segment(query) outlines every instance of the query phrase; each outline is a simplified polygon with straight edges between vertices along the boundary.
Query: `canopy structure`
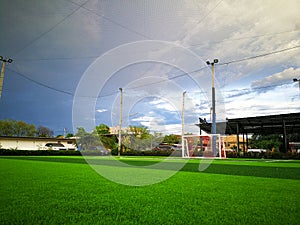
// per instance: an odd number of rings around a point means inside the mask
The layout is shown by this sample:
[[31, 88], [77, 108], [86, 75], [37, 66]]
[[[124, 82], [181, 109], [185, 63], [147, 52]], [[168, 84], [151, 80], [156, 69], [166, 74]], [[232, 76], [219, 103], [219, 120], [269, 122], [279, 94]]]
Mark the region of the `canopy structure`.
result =
[[[217, 130], [220, 133], [231, 134], [236, 134], [237, 136], [241, 135], [256, 134], [261, 134], [265, 135], [272, 134], [282, 134], [284, 143], [283, 144], [286, 151], [288, 148], [287, 136], [290, 134], [300, 133], [300, 113], [291, 113], [287, 114], [283, 114], [264, 116], [251, 117], [241, 118], [229, 119], [225, 122], [217, 123]], [[199, 124], [195, 124], [202, 130], [208, 133], [211, 133], [211, 123], [207, 123], [204, 119], [199, 118]], [[239, 137], [237, 140], [239, 141]], [[239, 150], [239, 142], [238, 145]]]

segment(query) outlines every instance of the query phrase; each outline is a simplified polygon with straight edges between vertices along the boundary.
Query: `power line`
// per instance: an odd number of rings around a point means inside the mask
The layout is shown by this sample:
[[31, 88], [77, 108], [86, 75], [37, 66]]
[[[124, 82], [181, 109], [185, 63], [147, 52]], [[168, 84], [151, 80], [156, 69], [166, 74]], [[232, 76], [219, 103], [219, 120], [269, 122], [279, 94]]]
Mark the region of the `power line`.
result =
[[[77, 3], [70, 0], [66, 0], [68, 1], [77, 6], [78, 6], [78, 8], [70, 14], [68, 15], [62, 20], [33, 40], [24, 47], [18, 51], [18, 53], [34, 43], [36, 41], [44, 36], [51, 31], [57, 26], [60, 24], [72, 15], [81, 8], [86, 10], [91, 13], [100, 17], [130, 32], [138, 35], [142, 37], [147, 39], [152, 40], [152, 38], [144, 34], [126, 26], [110, 18], [96, 12], [84, 6], [89, 0], [88, 0], [82, 4], [81, 5]], [[38, 61], [59, 60], [67, 60], [82, 59], [97, 58], [98, 56], [85, 56], [81, 57], [63, 57], [51, 58], [31, 59], [21, 59], [21, 61]], [[216, 9], [223, 0], [221, 0], [200, 20], [199, 20], [197, 24], [201, 23], [202, 22]], [[16, 52], [15, 55], [17, 54]]]
[[75, 5], [79, 6], [79, 7], [84, 9], [91, 13], [100, 17], [120, 27], [121, 27], [126, 30], [130, 32], [138, 35], [144, 38], [152, 40], [152, 38], [135, 30], [132, 29], [116, 21], [111, 19], [112, 18], [107, 17], [102, 14], [100, 14], [86, 7], [84, 7], [84, 4], [81, 5], [70, 0], [66, 0], [74, 4]]
[[152, 85], [161, 83], [166, 82], [168, 82], [170, 80], [176, 79], [190, 74], [195, 73], [207, 68], [207, 66], [206, 66], [204, 67], [203, 67], [199, 69], [193, 70], [195, 71], [181, 73], [181, 74], [174, 76], [162, 81], [158, 81], [142, 85], [139, 85], [128, 89], [135, 89], [147, 86], [151, 86]]
[[272, 88], [280, 86], [292, 84], [289, 82], [284, 82], [286, 83], [275, 84], [264, 86], [257, 87], [247, 88], [242, 89], [238, 90], [239, 89], [231, 90], [225, 90], [222, 92], [233, 92], [237, 91], [238, 92], [254, 90], [259, 90], [263, 89]]
[[220, 0], [206, 15], [200, 20], [196, 23], [199, 24], [205, 20], [219, 5], [223, 0]]
[[[219, 65], [226, 65], [239, 62], [248, 60], [258, 58], [265, 56], [271, 55], [299, 48], [300, 46], [299, 44], [298, 46], [296, 46], [271, 52], [258, 55], [241, 59], [230, 61], [223, 63], [219, 63]], [[49, 58], [31, 59], [26, 59], [28, 58], [22, 59], [18, 59], [18, 61], [41, 61], [60, 60], [76, 60], [87, 59], [91, 59], [99, 57], [100, 56], [84, 56], [80, 57], [65, 57]], [[208, 67], [202, 67], [202, 68], [186, 73], [184, 73], [180, 75], [178, 75], [178, 77], [183, 76], [188, 74], [197, 72]]]
[[[224, 42], [235, 41], [249, 39], [260, 38], [258, 37], [272, 36], [281, 35], [294, 32], [299, 32], [300, 30], [300, 29], [294, 29], [296, 30], [285, 31], [273, 33], [264, 34], [251, 36], [247, 36], [238, 38], [227, 39], [223, 40], [215, 41], [210, 42], [210, 44], [215, 44]], [[207, 45], [202, 43], [200, 44], [194, 44], [188, 46], [190, 47], [194, 47], [196, 46]]]
[[221, 92], [228, 93], [237, 92], [237, 93], [227, 96], [227, 98], [233, 98], [241, 96], [248, 94], [252, 92], [256, 92], [262, 90], [268, 89], [272, 89], [276, 87], [285, 86], [283, 85], [288, 85], [291, 83], [289, 82], [285, 82], [285, 83], [269, 85], [265, 86], [257, 87], [246, 88], [239, 90], [238, 89], [232, 90], [225, 90]]
[[[29, 81], [38, 85], [57, 92], [69, 95], [73, 97], [76, 95], [73, 93], [58, 89], [50, 86], [41, 82], [39, 82], [21, 73], [11, 69], [7, 68], [7, 70], [8, 70]], [[234, 96], [228, 96], [230, 97], [234, 97], [242, 95], [244, 95], [253, 91], [277, 87], [277, 86], [281, 86], [289, 84], [290, 83], [285, 83], [281, 84], [278, 84], [265, 86], [261, 87], [251, 88], [247, 88], [239, 90], [225, 90], [221, 92], [232, 92], [236, 91], [241, 93], [235, 94], [232, 95]], [[93, 98], [93, 99], [97, 98], [101, 98], [105, 97], [112, 96], [119, 93], [119, 91], [114, 91], [112, 92], [107, 94], [101, 95], [97, 97], [91, 96], [79, 96], [77, 97], [89, 98]], [[128, 90], [139, 88], [145, 86], [147, 86], [163, 82], [166, 82], [170, 80], [164, 80], [166, 81], [161, 81], [159, 82], [142, 85], [127, 89]], [[206, 92], [187, 92], [190, 93], [198, 93], [202, 94]], [[176, 77], [172, 77], [174, 78], [169, 78], [172, 79], [176, 79]]]
[[14, 54], [12, 55], [16, 55], [18, 54], [28, 47], [32, 45], [32, 44], [46, 35], [53, 30], [59, 25], [63, 23], [64, 21], [70, 17], [76, 12], [85, 4], [90, 0], [86, 0], [85, 2], [69, 14], [67, 15], [61, 20], [55, 24], [47, 30], [46, 31], [42, 33], [38, 36], [25, 45], [24, 47], [19, 50]]
[[258, 55], [245, 58], [241, 59], [234, 60], [227, 62], [223, 63], [219, 63], [219, 65], [226, 65], [240, 62], [244, 61], [258, 58], [271, 55], [287, 51], [295, 49], [300, 48], [300, 45], [296, 46], [288, 48], [282, 49], [283, 50], [273, 51], [271, 52]]
[[[81, 8], [86, 10], [91, 13], [100, 17], [130, 32], [138, 35], [144, 38], [149, 39], [151, 40], [152, 38], [137, 31], [130, 28], [103, 15], [93, 11], [90, 9], [83, 6], [90, 0], [85, 1], [83, 4], [79, 4], [74, 2], [70, 0], [66, 0], [77, 6], [79, 7], [75, 9], [75, 10], [66, 16], [61, 20], [53, 26], [51, 27], [47, 30], [31, 41], [26, 45], [15, 53], [14, 55], [16, 55], [25, 49], [30, 46], [35, 42], [43, 37], [50, 32], [56, 27], [62, 23], [68, 18], [71, 16]], [[64, 57], [40, 59], [22, 59], [22, 61], [35, 61], [39, 60], [43, 61], [54, 60], [70, 60], [87, 58], [96, 58], [100, 56], [87, 56], [85, 57]]]
[[[236, 60], [230, 61], [223, 63], [219, 63], [219, 65], [227, 65], [244, 61], [253, 59], [258, 58], [275, 54], [291, 50], [295, 49], [300, 47], [300, 46], [295, 46], [293, 47], [284, 49], [267, 53], [250, 57], [245, 58]], [[164, 82], [181, 77], [197, 72], [201, 71], [202, 70], [207, 68], [207, 66], [200, 68], [190, 72], [185, 72], [183, 73], [170, 78], [167, 80], [154, 82], [149, 84], [146, 84], [138, 86], [129, 89], [134, 89], [146, 86], [149, 86], [154, 84], [158, 84]]]
[[54, 91], [58, 92], [72, 96], [74, 96], [74, 94], [73, 93], [62, 90], [52, 87], [48, 85], [35, 80], [17, 71], [13, 70], [9, 68], [6, 69], [8, 70], [27, 80], [38, 85]]
[[[193, 29], [191, 30], [193, 30], [198, 27], [195, 26], [197, 25], [198, 25], [204, 21], [219, 5], [223, 0], [221, 0], [210, 10], [208, 10], [210, 11], [199, 20], [198, 21]], [[179, 40], [181, 40], [181, 41], [189, 35], [189, 33], [184, 32], [183, 36], [181, 39], [179, 36]]]
[[[70, 0], [66, 0], [88, 11], [93, 14], [98, 16], [120, 27], [130, 32], [138, 35], [144, 38], [151, 40], [154, 40], [151, 37], [126, 26], [102, 14], [100, 14], [84, 6], [84, 4], [80, 5], [79, 4], [74, 2]], [[219, 5], [223, 0], [220, 0], [204, 17], [200, 20], [199, 20], [197, 24], [198, 24], [204, 21]]]
[[22, 58], [16, 60], [20, 61], [45, 61], [62, 60], [75, 60], [90, 59], [94, 59], [99, 57], [99, 55], [97, 56], [87, 56], [71, 57], [64, 57], [48, 58], [41, 58], [37, 59], [27, 58]]
[[[100, 17], [122, 28], [127, 30], [132, 33], [136, 34], [142, 37], [149, 39], [151, 39], [150, 37], [145, 35], [126, 26], [107, 17], [101, 14], [95, 12], [88, 8], [84, 7], [84, 5], [90, 0], [85, 1], [83, 4], [79, 4], [74, 2], [70, 0], [66, 0], [68, 1], [77, 6], [78, 6], [76, 9], [66, 16], [64, 18], [44, 32], [42, 33], [19, 50], [14, 54], [12, 55], [16, 55], [18, 54], [25, 49], [30, 46], [35, 42], [43, 37], [49, 33], [53, 30], [59, 25], [63, 23], [64, 21], [70, 17], [81, 8], [86, 10], [91, 13]], [[96, 58], [99, 56], [88, 56], [84, 57], [63, 57], [48, 59], [37, 59], [42, 61], [51, 60], [70, 60], [88, 58]], [[22, 59], [22, 61], [37, 61], [34, 59]]]
[[[238, 63], [243, 61], [250, 60], [275, 54], [281, 53], [287, 51], [295, 49], [300, 48], [300, 46], [296, 46], [292, 47], [267, 53], [254, 56], [236, 60], [229, 61], [224, 63], [219, 63], [219, 65], [227, 65], [235, 63]], [[8, 68], [8, 70], [9, 70], [22, 77], [36, 84], [52, 90], [72, 96], [76, 95], [73, 93], [58, 89], [50, 86], [46, 84], [40, 82], [28, 77], [28, 76], [23, 74], [19, 72]], [[185, 72], [175, 76], [171, 77], [167, 80], [159, 81], [137, 86], [128, 89], [135, 89], [143, 87], [161, 83], [164, 82], [188, 75], [192, 73], [198, 72], [202, 70], [207, 68], [207, 66], [200, 68], [190, 72]], [[81, 97], [94, 98], [98, 98], [110, 96], [114, 95], [118, 93], [118, 91], [115, 91], [110, 93], [96, 97], [90, 96], [78, 96]]]

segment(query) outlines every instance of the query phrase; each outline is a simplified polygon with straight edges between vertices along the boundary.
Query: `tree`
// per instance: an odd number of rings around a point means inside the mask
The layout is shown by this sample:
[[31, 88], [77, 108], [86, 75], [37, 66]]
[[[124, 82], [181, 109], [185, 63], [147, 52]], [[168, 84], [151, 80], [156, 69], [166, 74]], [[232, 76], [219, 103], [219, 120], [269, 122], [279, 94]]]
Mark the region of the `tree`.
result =
[[108, 134], [110, 134], [110, 129], [107, 125], [103, 124], [98, 125], [100, 126], [96, 126], [96, 130], [99, 135]]
[[116, 146], [117, 140], [116, 136], [114, 135], [110, 135], [110, 129], [107, 125], [103, 124], [98, 125], [100, 126], [96, 126], [96, 131], [102, 144], [103, 144], [106, 149], [112, 149]]
[[79, 148], [79, 149], [84, 150], [90, 150], [95, 148], [96, 147], [100, 147], [101, 145], [100, 140], [98, 136], [96, 131], [92, 131], [91, 133], [86, 132], [84, 128], [81, 127], [77, 128], [78, 132], [77, 130], [76, 136], [80, 138], [77, 140], [77, 144]]
[[152, 146], [156, 146], [157, 138], [156, 136], [152, 135], [147, 127], [141, 126], [130, 126], [129, 128], [129, 132], [123, 136], [122, 141], [122, 142], [127, 149], [135, 150], [140, 151], [144, 150], [151, 149], [154, 147]]
[[50, 138], [48, 137], [53, 137], [54, 132], [48, 128], [43, 126], [39, 126], [37, 129], [37, 136], [40, 137], [45, 137]]
[[134, 135], [136, 137], [140, 139], [146, 139], [150, 137], [150, 132], [147, 127], [141, 126], [129, 126], [130, 133]]
[[249, 146], [252, 148], [256, 148], [263, 149], [272, 150], [272, 148], [279, 150], [280, 146], [283, 142], [281, 135], [271, 134], [273, 135], [262, 135], [254, 134], [249, 141]]
[[66, 138], [74, 137], [75, 136], [71, 133], [67, 133], [66, 136]]
[[87, 134], [88, 134], [83, 127], [78, 127], [77, 130], [76, 136], [81, 137]]
[[168, 145], [177, 144], [179, 143], [179, 140], [177, 136], [173, 134], [169, 134], [171, 135], [166, 135], [163, 140], [163, 142], [167, 143]]
[[299, 142], [300, 140], [300, 133], [294, 133], [289, 135], [288, 136], [288, 140], [292, 142]]
[[0, 136], [17, 136], [22, 137], [26, 136], [28, 137], [32, 137], [36, 135], [36, 129], [34, 125], [33, 124], [29, 124], [23, 121], [17, 121], [15, 120], [8, 119], [4, 120], [0, 120]]

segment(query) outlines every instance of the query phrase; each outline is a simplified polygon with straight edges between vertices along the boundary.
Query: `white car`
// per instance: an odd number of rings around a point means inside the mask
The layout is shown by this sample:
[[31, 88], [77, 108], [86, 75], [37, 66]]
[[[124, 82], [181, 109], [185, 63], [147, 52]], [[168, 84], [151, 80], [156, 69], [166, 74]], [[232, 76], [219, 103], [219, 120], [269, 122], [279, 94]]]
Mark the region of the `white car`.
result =
[[259, 153], [266, 152], [268, 150], [264, 149], [248, 149], [248, 151], [246, 152]]
[[67, 149], [63, 144], [59, 143], [47, 143], [45, 146], [46, 149], [49, 150], [67, 150]]

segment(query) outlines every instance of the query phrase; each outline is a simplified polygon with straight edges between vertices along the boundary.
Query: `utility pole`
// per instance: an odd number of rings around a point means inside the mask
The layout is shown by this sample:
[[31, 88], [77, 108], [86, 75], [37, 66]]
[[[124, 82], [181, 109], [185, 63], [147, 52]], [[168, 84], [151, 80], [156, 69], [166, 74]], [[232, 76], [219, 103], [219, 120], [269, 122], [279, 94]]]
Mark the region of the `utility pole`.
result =
[[185, 90], [182, 95], [182, 135], [181, 133], [182, 139], [182, 157], [185, 157], [184, 148], [184, 123], [185, 125], [184, 120], [184, 111], [185, 105], [184, 107], [185, 102], [185, 98], [186, 92]]
[[218, 64], [218, 59], [214, 59], [213, 62], [207, 61], [207, 65], [211, 65], [212, 69], [212, 124], [211, 133], [213, 136], [212, 142], [213, 146], [213, 154], [215, 154], [216, 150], [216, 144], [214, 136], [215, 133], [216, 135], [216, 114], [215, 97], [215, 72], [214, 67], [217, 62]]
[[122, 88], [119, 88], [120, 92], [120, 114], [119, 129], [119, 133], [118, 148], [118, 157], [120, 157], [121, 147], [121, 143], [122, 143], [121, 139], [122, 125], [122, 103], [123, 105], [122, 100], [123, 95]]
[[12, 63], [13, 61], [13, 60], [9, 58], [10, 59], [7, 59], [2, 56], [0, 56], [0, 61], [2, 61], [1, 71], [0, 80], [0, 97], [1, 99], [3, 86], [4, 77], [5, 67], [6, 63]]

